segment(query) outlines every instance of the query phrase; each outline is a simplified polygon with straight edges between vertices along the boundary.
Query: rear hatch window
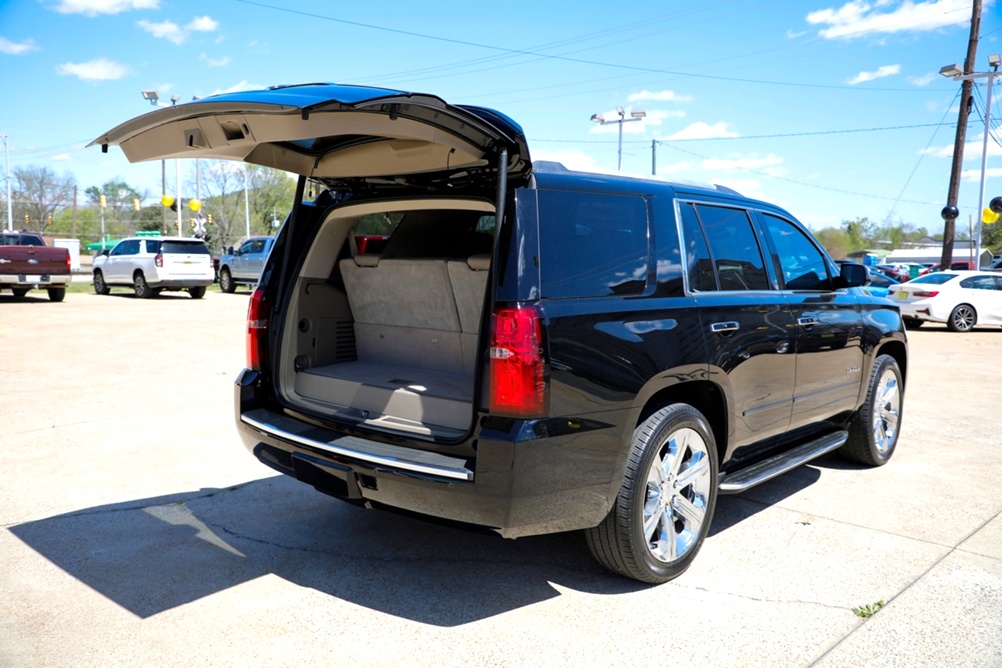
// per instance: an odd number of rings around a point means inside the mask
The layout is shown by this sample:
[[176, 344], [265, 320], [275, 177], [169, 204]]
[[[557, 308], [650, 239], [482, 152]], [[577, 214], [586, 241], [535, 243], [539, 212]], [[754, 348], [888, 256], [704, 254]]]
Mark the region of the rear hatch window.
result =
[[166, 240], [162, 242], [159, 251], [164, 254], [196, 254], [209, 255], [209, 251], [206, 245], [201, 241], [194, 241], [188, 242], [186, 241]]

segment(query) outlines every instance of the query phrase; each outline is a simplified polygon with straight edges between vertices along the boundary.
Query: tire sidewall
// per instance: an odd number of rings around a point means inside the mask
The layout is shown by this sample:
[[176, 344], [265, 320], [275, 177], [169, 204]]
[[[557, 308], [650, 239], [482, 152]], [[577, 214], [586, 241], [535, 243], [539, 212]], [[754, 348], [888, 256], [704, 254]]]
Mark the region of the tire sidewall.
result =
[[[893, 357], [886, 355], [881, 355], [877, 360], [877, 365], [871, 379], [867, 397], [865, 421], [867, 440], [875, 465], [880, 466], [887, 463], [895, 452], [900, 436], [903, 409], [904, 403], [902, 399], [903, 383], [900, 369]], [[892, 368], [895, 376], [899, 398], [897, 429], [891, 446], [883, 452], [878, 449], [873, 433], [873, 421], [875, 412], [877, 408], [877, 390], [879, 386], [880, 380], [887, 368]]]
[[[630, 538], [637, 561], [659, 581], [666, 581], [679, 576], [689, 567], [698, 553], [709, 531], [716, 505], [719, 467], [715, 440], [707, 420], [694, 408], [685, 404], [675, 404], [655, 413], [634, 432], [633, 447], [644, 448], [628, 497], [630, 502], [622, 509], [629, 513]], [[643, 534], [643, 512], [646, 495], [647, 476], [654, 460], [672, 433], [687, 427], [697, 432], [704, 441], [709, 458], [710, 481], [706, 512], [696, 540], [685, 555], [674, 562], [666, 563], [656, 559], [648, 547], [646, 538]], [[645, 438], [644, 427], [651, 420], [657, 420], [657, 424], [650, 436]]]
[[[948, 324], [949, 329], [956, 332], [969, 332], [977, 323], [977, 314], [975, 309], [970, 304], [960, 304], [954, 308], [949, 315]], [[969, 326], [959, 326], [955, 324], [955, 317], [958, 310], [963, 308], [970, 309], [974, 315], [974, 322]]]

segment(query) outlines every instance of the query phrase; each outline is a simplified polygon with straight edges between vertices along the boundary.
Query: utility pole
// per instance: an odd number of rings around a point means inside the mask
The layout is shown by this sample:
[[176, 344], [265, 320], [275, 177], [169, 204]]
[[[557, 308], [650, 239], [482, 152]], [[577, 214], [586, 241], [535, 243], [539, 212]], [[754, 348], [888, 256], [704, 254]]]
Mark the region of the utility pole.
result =
[[656, 176], [656, 149], [657, 141], [656, 139], [652, 139], [652, 176]]
[[[972, 79], [964, 79], [962, 83], [961, 100], [956, 133], [947, 203], [941, 213], [944, 223], [944, 239], [940, 266], [944, 269], [949, 269], [952, 263], [955, 232], [955, 223], [959, 213], [957, 205], [968, 117], [973, 103], [972, 93], [973, 83]], [[964, 64], [964, 75], [973, 74], [979, 38], [982, 0], [973, 0], [971, 24], [967, 54]]]
[[4, 134], [0, 134], [0, 138], [4, 142], [5, 156], [5, 173], [7, 209], [7, 231], [13, 231], [12, 220], [12, 205], [11, 196], [10, 173], [8, 146], [9, 135]]

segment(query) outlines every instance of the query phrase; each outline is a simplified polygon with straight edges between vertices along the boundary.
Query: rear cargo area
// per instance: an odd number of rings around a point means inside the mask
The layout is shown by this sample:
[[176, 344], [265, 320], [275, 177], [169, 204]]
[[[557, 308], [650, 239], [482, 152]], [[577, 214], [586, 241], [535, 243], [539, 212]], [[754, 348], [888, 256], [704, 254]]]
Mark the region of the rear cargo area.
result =
[[[475, 412], [474, 391], [485, 350], [480, 341], [493, 244], [493, 206], [479, 200], [427, 200], [345, 206], [327, 214], [295, 284], [297, 297], [284, 330], [280, 370], [284, 399], [293, 406], [380, 430], [432, 437], [460, 437], [470, 429]], [[359, 229], [376, 216], [396, 224], [380, 252], [359, 252]]]

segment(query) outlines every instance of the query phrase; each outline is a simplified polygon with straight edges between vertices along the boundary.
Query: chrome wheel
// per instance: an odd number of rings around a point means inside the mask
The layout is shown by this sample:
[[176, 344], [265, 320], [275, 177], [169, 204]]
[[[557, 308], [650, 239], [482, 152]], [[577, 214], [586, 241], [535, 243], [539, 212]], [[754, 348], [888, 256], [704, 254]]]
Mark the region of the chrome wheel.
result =
[[691, 405], [679, 403], [666, 406], [650, 415], [635, 429], [621, 487], [612, 508], [600, 524], [584, 532], [591, 554], [608, 570], [643, 582], [663, 583], [681, 575], [694, 560], [710, 528], [716, 501], [719, 464], [713, 432], [705, 416]]
[[897, 438], [902, 396], [899, 390], [898, 377], [893, 368], [885, 368], [881, 375], [874, 393], [873, 422], [873, 439], [875, 447], [880, 454], [886, 455], [895, 443]]
[[951, 330], [959, 332], [966, 332], [971, 330], [976, 323], [977, 319], [976, 311], [972, 306], [965, 304], [961, 304], [954, 308], [950, 315], [948, 325]]
[[711, 479], [707, 445], [695, 430], [684, 428], [671, 434], [651, 463], [647, 478], [646, 500], [643, 509], [643, 531], [649, 551], [659, 561], [669, 563], [685, 556], [697, 541], [705, 519]]

